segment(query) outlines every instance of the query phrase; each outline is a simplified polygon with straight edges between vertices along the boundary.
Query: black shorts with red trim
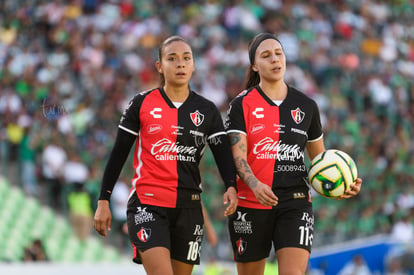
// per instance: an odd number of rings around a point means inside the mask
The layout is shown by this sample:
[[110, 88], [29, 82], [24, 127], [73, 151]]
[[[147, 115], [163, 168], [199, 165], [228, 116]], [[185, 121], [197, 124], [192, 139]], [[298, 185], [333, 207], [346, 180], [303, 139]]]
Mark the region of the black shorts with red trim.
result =
[[141, 204], [136, 194], [133, 194], [128, 202], [127, 213], [127, 220], [129, 236], [133, 247], [133, 261], [139, 264], [142, 264], [138, 251], [144, 251], [151, 248], [158, 247], [164, 247], [170, 250], [171, 258], [186, 263], [194, 265], [200, 263], [200, 251], [203, 235], [203, 215], [200, 203], [200, 208], [170, 208]]
[[228, 228], [233, 251], [234, 259], [237, 262], [246, 262], [257, 261], [268, 257], [273, 244], [276, 251], [282, 248], [289, 247], [293, 247], [302, 248], [310, 252], [313, 238], [314, 220], [311, 202], [305, 199], [299, 200], [291, 200], [282, 202], [272, 209], [267, 210], [238, 207], [236, 212], [228, 218]]

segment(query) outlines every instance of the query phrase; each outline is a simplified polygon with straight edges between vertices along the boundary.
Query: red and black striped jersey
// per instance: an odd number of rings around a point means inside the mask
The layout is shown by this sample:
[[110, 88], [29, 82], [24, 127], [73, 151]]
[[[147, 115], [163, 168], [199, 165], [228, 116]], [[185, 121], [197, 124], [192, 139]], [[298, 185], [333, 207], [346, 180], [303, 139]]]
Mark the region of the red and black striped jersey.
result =
[[131, 101], [121, 117], [119, 128], [137, 136], [134, 152], [133, 163], [135, 172], [132, 181], [132, 192], [136, 191], [141, 203], [166, 207], [200, 207], [201, 180], [199, 169], [199, 163], [204, 150], [207, 143], [219, 142], [223, 138], [227, 138], [221, 116], [215, 104], [192, 91], [187, 98], [178, 109], [166, 95], [162, 87], [137, 94]]
[[[318, 107], [315, 101], [292, 87], [288, 87], [287, 96], [279, 106], [266, 96], [258, 85], [239, 94], [231, 103], [226, 121], [226, 133], [236, 132], [246, 135], [247, 141], [247, 160], [255, 176], [262, 182], [272, 187], [273, 192], [277, 195], [280, 201], [290, 199], [295, 192], [302, 192], [310, 190], [307, 183], [307, 169], [305, 165], [305, 146], [307, 142], [319, 140], [323, 136]], [[258, 202], [250, 188], [238, 178], [237, 185], [240, 206], [265, 209], [271, 207], [265, 207]]]

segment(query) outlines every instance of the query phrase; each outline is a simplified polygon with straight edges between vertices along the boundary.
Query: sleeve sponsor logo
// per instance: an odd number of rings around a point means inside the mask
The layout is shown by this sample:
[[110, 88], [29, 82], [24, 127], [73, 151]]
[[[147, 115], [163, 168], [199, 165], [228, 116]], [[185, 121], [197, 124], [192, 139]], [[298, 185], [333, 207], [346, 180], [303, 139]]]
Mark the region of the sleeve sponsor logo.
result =
[[226, 116], [224, 125], [227, 130], [229, 128], [231, 124], [230, 115], [232, 107], [231, 103], [226, 113]]
[[126, 115], [127, 112], [132, 105], [133, 104], [133, 100], [129, 101], [128, 105], [124, 111], [123, 112], [120, 120], [120, 124], [122, 124], [125, 119]]

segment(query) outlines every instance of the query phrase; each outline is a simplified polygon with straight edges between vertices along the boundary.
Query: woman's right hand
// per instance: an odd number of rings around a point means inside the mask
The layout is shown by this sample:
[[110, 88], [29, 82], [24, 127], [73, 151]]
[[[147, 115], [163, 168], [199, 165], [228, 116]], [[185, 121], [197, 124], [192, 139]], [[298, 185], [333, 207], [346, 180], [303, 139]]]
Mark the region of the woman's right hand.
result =
[[98, 204], [97, 209], [95, 213], [94, 220], [94, 227], [97, 232], [101, 235], [106, 237], [107, 235], [107, 230], [111, 232], [111, 221], [112, 217], [109, 205], [109, 201], [107, 200], [98, 200]]
[[257, 182], [257, 185], [251, 189], [259, 202], [260, 203], [264, 206], [275, 206], [278, 204], [278, 200], [277, 196], [273, 193], [272, 189], [267, 185], [261, 182]]

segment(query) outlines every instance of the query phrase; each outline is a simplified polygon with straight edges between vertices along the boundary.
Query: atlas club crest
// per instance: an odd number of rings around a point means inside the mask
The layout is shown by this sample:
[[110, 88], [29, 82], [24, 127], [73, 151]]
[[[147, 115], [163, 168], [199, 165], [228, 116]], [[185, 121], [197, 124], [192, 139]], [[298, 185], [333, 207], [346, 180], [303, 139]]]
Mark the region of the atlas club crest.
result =
[[296, 123], [296, 124], [300, 124], [303, 120], [305, 116], [305, 112], [301, 111], [299, 107], [298, 106], [295, 110], [291, 110], [291, 114], [293, 119]]
[[247, 242], [243, 240], [240, 237], [240, 239], [236, 241], [236, 243], [239, 255], [241, 255], [246, 251], [247, 247]]
[[197, 109], [195, 112], [191, 113], [190, 114], [191, 119], [194, 125], [198, 127], [199, 126], [203, 123], [204, 119], [204, 115], [199, 112]]
[[147, 242], [149, 239], [151, 235], [151, 229], [142, 227], [138, 233], [137, 232], [137, 237], [143, 242]]

